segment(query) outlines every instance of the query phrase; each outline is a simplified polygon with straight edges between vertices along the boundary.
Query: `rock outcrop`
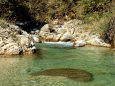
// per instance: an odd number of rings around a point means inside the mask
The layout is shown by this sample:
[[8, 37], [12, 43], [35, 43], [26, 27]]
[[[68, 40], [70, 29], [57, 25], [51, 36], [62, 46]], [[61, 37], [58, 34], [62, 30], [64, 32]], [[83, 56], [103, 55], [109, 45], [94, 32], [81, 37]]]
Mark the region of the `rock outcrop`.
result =
[[42, 38], [42, 40], [50, 42], [56, 42], [60, 41], [63, 42], [67, 42], [69, 41], [74, 43], [76, 47], [80, 46], [91, 45], [99, 46], [110, 47], [110, 45], [106, 43], [100, 38], [100, 34], [94, 32], [93, 29], [85, 29], [87, 28], [83, 25], [80, 25], [81, 21], [77, 20], [72, 20], [67, 22], [66, 21], [63, 25], [51, 24], [47, 24], [43, 26], [39, 32], [40, 33], [36, 33]]
[[30, 54], [35, 53], [34, 41], [32, 36], [26, 32], [20, 29], [19, 27], [12, 24], [6, 23], [6, 22], [4, 23], [6, 27], [1, 27], [0, 25], [0, 55], [13, 55], [26, 54]]

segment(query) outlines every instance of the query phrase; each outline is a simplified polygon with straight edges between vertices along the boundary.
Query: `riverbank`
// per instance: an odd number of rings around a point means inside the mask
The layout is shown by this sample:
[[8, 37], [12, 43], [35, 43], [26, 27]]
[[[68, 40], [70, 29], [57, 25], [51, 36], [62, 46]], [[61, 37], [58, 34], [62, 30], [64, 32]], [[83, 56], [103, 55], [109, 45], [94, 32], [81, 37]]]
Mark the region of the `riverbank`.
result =
[[[97, 46], [102, 47], [106, 47], [110, 48], [111, 46], [115, 47], [109, 42], [107, 42], [102, 38], [101, 37], [102, 33], [101, 35], [98, 31], [97, 33], [96, 30], [99, 26], [98, 24], [101, 24], [99, 21], [96, 27], [94, 23], [92, 26], [90, 26], [87, 24], [83, 24], [83, 22], [79, 20], [74, 19], [74, 20], [67, 21], [60, 25], [58, 21], [55, 21], [49, 24], [45, 24], [40, 30], [32, 31], [31, 33], [27, 33], [27, 32], [23, 30], [19, 27], [13, 24], [7, 22], [3, 20], [0, 21], [1, 22], [0, 26], [0, 55], [23, 55], [32, 54], [36, 52], [35, 43], [42, 43], [59, 44], [64, 44], [68, 46], [79, 47], [83, 47], [87, 45]], [[115, 30], [114, 29], [114, 23], [110, 21], [111, 25], [112, 24], [110, 28], [112, 27], [113, 29], [108, 29], [110, 33]], [[114, 41], [114, 34], [112, 35], [107, 35], [109, 39], [105, 39], [109, 41], [111, 37], [112, 39], [113, 37], [112, 41], [113, 39]], [[113, 48], [112, 50], [114, 50]]]
[[[72, 0], [67, 0], [69, 1], [61, 0], [55, 2], [55, 0], [51, 0], [45, 1], [46, 0], [38, 1], [28, 1], [28, 0], [24, 2], [20, 0], [19, 1], [15, 0], [13, 1], [1, 1], [0, 4], [1, 9], [0, 10], [0, 15], [1, 13], [0, 20], [0, 55], [25, 54], [31, 54], [35, 53], [36, 49], [34, 45], [34, 43], [39, 43], [46, 42], [44, 43], [50, 42], [59, 43], [61, 42], [66, 44], [69, 43], [69, 44], [74, 46], [75, 47], [83, 47], [86, 45], [98, 46], [102, 47], [106, 47], [111, 48], [109, 47], [115, 48], [115, 37], [114, 33], [115, 33], [114, 27], [115, 23], [115, 19], [113, 17], [113, 21], [111, 18], [114, 16], [115, 12], [114, 10], [115, 8], [115, 1], [111, 0], [103, 1], [85, 0], [87, 1], [81, 0], [76, 1]], [[9, 21], [11, 23], [6, 23]]]
[[101, 34], [100, 34], [97, 32], [95, 32], [95, 28], [98, 28], [94, 26], [95, 25], [89, 26], [86, 24], [82, 24], [82, 21], [78, 20], [72, 20], [67, 22], [66, 22], [62, 25], [60, 25], [54, 22], [51, 24], [47, 24], [42, 27], [40, 31], [36, 31], [36, 34], [41, 37], [42, 40], [46, 42], [68, 42], [73, 43], [73, 45], [77, 47], [81, 47], [87, 45], [99, 46], [106, 47], [111, 47], [111, 45], [103, 41], [105, 40], [101, 39]]
[[36, 48], [34, 46], [34, 41], [31, 35], [29, 34], [25, 31], [21, 29], [17, 26], [13, 24], [9, 23], [8, 23], [4, 20], [1, 19], [0, 22], [0, 55], [18, 55], [31, 54], [35, 53]]

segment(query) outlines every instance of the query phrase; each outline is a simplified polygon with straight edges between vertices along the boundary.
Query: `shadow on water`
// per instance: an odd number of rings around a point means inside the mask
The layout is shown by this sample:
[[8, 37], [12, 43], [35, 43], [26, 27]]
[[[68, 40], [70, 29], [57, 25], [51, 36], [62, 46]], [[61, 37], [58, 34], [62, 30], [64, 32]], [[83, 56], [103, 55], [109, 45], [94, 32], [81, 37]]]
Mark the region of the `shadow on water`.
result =
[[49, 76], [59, 76], [66, 77], [73, 80], [77, 81], [88, 82], [93, 80], [93, 75], [90, 73], [84, 70], [75, 69], [67, 68], [61, 68], [57, 69], [50, 69], [39, 72], [33, 73], [30, 75], [34, 76], [38, 76], [42, 75]]

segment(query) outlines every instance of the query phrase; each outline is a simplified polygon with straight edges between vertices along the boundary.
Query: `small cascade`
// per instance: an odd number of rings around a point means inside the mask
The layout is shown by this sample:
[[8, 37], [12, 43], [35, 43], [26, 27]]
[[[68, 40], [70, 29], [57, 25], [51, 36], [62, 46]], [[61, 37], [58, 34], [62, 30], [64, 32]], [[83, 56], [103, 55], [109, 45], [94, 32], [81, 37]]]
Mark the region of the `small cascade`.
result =
[[36, 47], [43, 47], [56, 48], [65, 48], [74, 47], [74, 43], [68, 42], [49, 42], [41, 41], [43, 42], [38, 44], [37, 42]]

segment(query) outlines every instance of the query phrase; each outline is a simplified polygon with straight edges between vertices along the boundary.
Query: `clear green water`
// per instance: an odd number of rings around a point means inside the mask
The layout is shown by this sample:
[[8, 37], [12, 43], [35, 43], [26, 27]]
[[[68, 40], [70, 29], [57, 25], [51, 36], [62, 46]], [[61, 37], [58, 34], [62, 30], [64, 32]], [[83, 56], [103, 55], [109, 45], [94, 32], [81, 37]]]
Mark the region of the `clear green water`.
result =
[[[48, 47], [52, 45], [50, 45], [46, 46], [42, 44], [38, 44], [40, 45], [36, 47], [39, 48], [40, 48], [39, 53], [35, 55], [23, 56], [0, 56], [0, 86], [115, 86], [115, 52], [110, 51], [108, 48], [96, 47], [87, 46], [85, 47], [79, 48], [73, 49], [75, 48], [64, 48], [57, 46]], [[65, 77], [57, 76], [33, 76], [30, 74], [38, 71], [42, 71], [48, 69], [52, 69], [54, 68], [69, 68], [80, 69], [85, 70], [93, 74], [94, 80], [89, 82], [80, 82], [74, 81]]]

